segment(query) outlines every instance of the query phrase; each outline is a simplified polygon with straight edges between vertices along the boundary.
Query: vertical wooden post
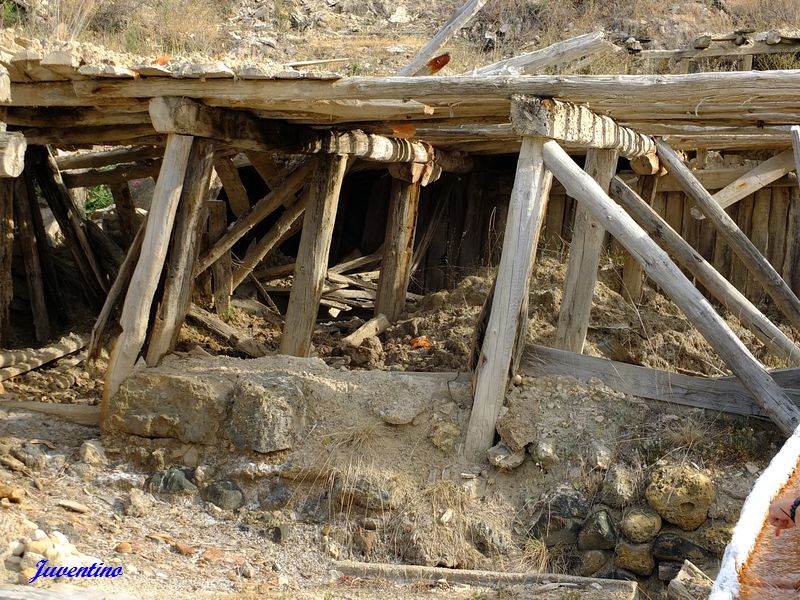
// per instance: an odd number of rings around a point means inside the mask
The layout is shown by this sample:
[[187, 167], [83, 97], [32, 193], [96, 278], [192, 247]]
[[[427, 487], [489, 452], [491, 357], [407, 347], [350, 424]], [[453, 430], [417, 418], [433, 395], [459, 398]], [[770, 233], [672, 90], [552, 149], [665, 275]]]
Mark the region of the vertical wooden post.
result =
[[[769, 218], [771, 203], [771, 189], [768, 187], [758, 190], [753, 196], [753, 208], [750, 238], [756, 248], [766, 257], [769, 255], [769, 247], [772, 242], [769, 230]], [[748, 276], [746, 284], [745, 294], [752, 302], [760, 302], [762, 296], [767, 297], [763, 293], [760, 285], [752, 276]]]
[[176, 215], [174, 232], [172, 234], [166, 270], [163, 296], [154, 320], [146, 359], [149, 366], [157, 365], [162, 357], [174, 348], [179, 331], [189, 307], [194, 279], [194, 266], [199, 252], [198, 243], [200, 220], [208, 194], [212, 168], [213, 144], [210, 140], [194, 138], [185, 174], [185, 179]]
[[[231, 253], [229, 249], [211, 266], [213, 303], [216, 314], [223, 315], [229, 310], [232, 291], [232, 268]], [[209, 244], [213, 246], [222, 236], [227, 228], [227, 208], [225, 202], [220, 200], [211, 200], [208, 204], [209, 213], [208, 222], [208, 234]]]
[[464, 452], [466, 458], [475, 461], [482, 461], [493, 440], [496, 420], [506, 393], [512, 356], [521, 310], [529, 291], [529, 283], [539, 235], [546, 210], [549, 191], [552, 178], [544, 166], [542, 151], [543, 139], [525, 136], [522, 143], [515, 181], [510, 201], [502, 252], [496, 278], [495, 290], [487, 327], [476, 369], [474, 399]]
[[[631, 254], [626, 251], [624, 257], [622, 279], [622, 288], [623, 296], [627, 298], [631, 303], [636, 304], [641, 300], [642, 292], [645, 280], [645, 273], [641, 266]], [[639, 195], [650, 205], [654, 207], [658, 184], [658, 175], [640, 175]]]
[[51, 336], [51, 330], [45, 295], [40, 259], [27, 188], [24, 177], [17, 177], [14, 181], [14, 199], [15, 217], [22, 256], [25, 267], [26, 278], [33, 317], [33, 323], [37, 342], [46, 342]]
[[115, 202], [116, 211], [122, 232], [125, 247], [129, 247], [138, 230], [139, 220], [136, 214], [135, 205], [127, 182], [120, 183], [110, 184], [110, 189]]
[[318, 167], [310, 181], [308, 189], [309, 196], [296, 263], [293, 288], [290, 296], [280, 348], [280, 353], [298, 356], [308, 356], [311, 346], [311, 340], [322, 292], [339, 195], [348, 160], [346, 156], [331, 155]]
[[800, 188], [792, 187], [787, 220], [787, 234], [786, 248], [782, 272], [783, 277], [796, 293], [800, 293]]
[[11, 269], [13, 254], [14, 223], [13, 208], [13, 198], [14, 180], [10, 178], [0, 178], [0, 348], [7, 348], [9, 340], [10, 318], [10, 307], [13, 296], [13, 285]]
[[132, 371], [146, 338], [151, 308], [161, 275], [180, 197], [193, 140], [191, 136], [169, 134], [164, 157], [154, 193], [140, 254], [127, 291], [120, 319], [122, 330], [112, 349], [107, 370], [99, 421], [103, 426], [108, 410], [108, 401], [117, 391], [124, 380]]
[[420, 191], [420, 184], [393, 179], [391, 184], [389, 215], [387, 220], [383, 256], [375, 304], [375, 315], [384, 314], [392, 323], [400, 316], [405, 306], [406, 295], [409, 283]]
[[[594, 290], [605, 231], [601, 224], [592, 218], [590, 213], [583, 205], [579, 205], [576, 210], [574, 230], [569, 252], [569, 260], [554, 347], [581, 354], [584, 345], [589, 323]], [[585, 168], [586, 172], [594, 178], [607, 193], [611, 180], [616, 172], [618, 153], [614, 150], [590, 149], [587, 154]]]

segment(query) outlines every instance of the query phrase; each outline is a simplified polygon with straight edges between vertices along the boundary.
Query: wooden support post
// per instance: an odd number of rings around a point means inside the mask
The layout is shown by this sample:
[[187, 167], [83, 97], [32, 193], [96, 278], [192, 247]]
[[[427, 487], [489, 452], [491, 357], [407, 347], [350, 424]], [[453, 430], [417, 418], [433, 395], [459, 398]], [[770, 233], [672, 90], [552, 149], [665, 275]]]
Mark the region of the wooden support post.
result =
[[15, 219], [23, 259], [36, 339], [40, 343], [46, 342], [51, 336], [51, 330], [45, 295], [44, 285], [36, 236], [33, 224], [28, 192], [24, 177], [17, 177], [14, 181], [14, 197]]
[[287, 173], [283, 183], [260, 200], [234, 222], [208, 252], [204, 253], [199, 259], [195, 271], [196, 275], [208, 268], [226, 252], [249, 231], [266, 217], [282, 205], [288, 206], [292, 203], [296, 193], [300, 190], [312, 175], [317, 165], [317, 159], [313, 158], [305, 161], [292, 172]]
[[[644, 283], [646, 278], [644, 271], [641, 266], [630, 253], [625, 252], [624, 257], [622, 279], [622, 289], [623, 295], [634, 305], [638, 304], [641, 299]], [[647, 202], [649, 206], [653, 206], [656, 197], [658, 185], [658, 175], [642, 175], [640, 178], [640, 196]]]
[[[768, 187], [759, 190], [754, 194], [751, 230], [749, 237], [753, 244], [765, 258], [769, 255], [769, 247], [772, 242], [769, 230], [769, 217], [771, 205], [771, 191]], [[747, 280], [744, 292], [747, 297], [754, 302], [760, 302], [766, 297], [757, 281], [750, 275]]]
[[[231, 252], [227, 251], [211, 266], [212, 278], [212, 289], [214, 309], [217, 315], [223, 315], [228, 312], [230, 305], [230, 299], [232, 292], [232, 271]], [[209, 213], [208, 222], [208, 238], [210, 244], [215, 244], [222, 236], [227, 228], [227, 209], [225, 203], [219, 200], [210, 200], [208, 204]]]
[[226, 157], [220, 157], [214, 162], [214, 167], [218, 176], [221, 181], [230, 206], [232, 211], [237, 218], [247, 212], [250, 208], [250, 203], [247, 192], [241, 181], [238, 170], [231, 159]]
[[157, 181], [142, 245], [141, 254], [131, 278], [120, 318], [121, 332], [115, 343], [110, 356], [101, 405], [101, 427], [107, 414], [109, 401], [132, 371], [144, 343], [148, 328], [150, 312], [162, 272], [192, 146], [193, 138], [188, 136], [169, 135], [161, 171]]
[[11, 269], [13, 256], [14, 222], [14, 204], [13, 200], [14, 180], [10, 178], [0, 178], [0, 348], [8, 347], [10, 328], [10, 307], [13, 296], [13, 282]]
[[800, 331], [800, 301], [776, 271], [721, 207], [701, 185], [676, 153], [664, 141], [658, 140], [657, 145], [660, 158], [678, 181], [686, 193], [712, 222], [753, 276], [757, 279], [794, 327]]
[[791, 189], [789, 208], [787, 219], [787, 234], [786, 249], [782, 271], [783, 277], [796, 293], [800, 293], [800, 189], [795, 187]]
[[129, 246], [136, 234], [139, 228], [139, 220], [128, 183], [124, 182], [122, 183], [112, 184], [109, 186], [115, 202], [116, 211], [123, 237], [124, 245]]
[[271, 190], [275, 189], [280, 183], [284, 177], [281, 168], [275, 162], [271, 154], [264, 152], [249, 151], [246, 155], [252, 166]]
[[800, 177], [800, 126], [796, 125], [791, 127], [790, 132], [792, 143], [795, 165], [795, 170], [799, 179]]
[[719, 301], [774, 354], [794, 365], [800, 365], [800, 349], [776, 326], [755, 307], [746, 297], [721, 275], [695, 250], [679, 235], [633, 190], [622, 181], [619, 177], [615, 177], [611, 185], [611, 196], [620, 203], [633, 218], [666, 250], [682, 265]]
[[165, 267], [164, 292], [153, 323], [146, 360], [149, 366], [156, 366], [164, 356], [174, 349], [180, 329], [189, 307], [194, 280], [193, 271], [198, 252], [199, 224], [208, 195], [212, 169], [213, 145], [212, 141], [196, 138], [193, 143], [186, 170], [185, 177], [170, 243], [170, 249]]
[[[800, 423], [800, 410], [791, 403], [781, 388], [734, 334], [723, 320], [668, 256], [626, 212], [606, 195], [593, 180], [580, 169], [556, 142], [550, 140], [544, 144], [544, 159], [547, 166], [565, 187], [570, 195], [590, 207], [595, 218], [606, 224], [607, 229], [643, 266], [648, 274], [679, 307], [751, 393], [762, 408], [786, 435], [791, 435]], [[673, 157], [666, 156], [671, 166]], [[662, 160], [668, 153], [660, 152]]]
[[520, 314], [529, 292], [529, 283], [539, 235], [546, 211], [547, 201], [552, 177], [545, 168], [542, 155], [542, 139], [525, 136], [523, 140], [518, 162], [516, 177], [510, 201], [502, 252], [497, 274], [491, 310], [475, 373], [474, 401], [469, 423], [464, 453], [468, 460], [482, 462], [493, 441], [496, 421], [505, 396], [519, 319], [528, 316]]
[[290, 296], [280, 348], [280, 353], [296, 356], [308, 356], [326, 272], [330, 245], [341, 186], [347, 165], [347, 156], [331, 155], [320, 165], [309, 183], [309, 196], [296, 263], [293, 287]]
[[458, 8], [455, 12], [436, 34], [417, 54], [412, 60], [397, 73], [398, 76], [407, 76], [411, 77], [425, 73], [428, 61], [433, 58], [440, 47], [444, 44], [480, 11], [488, 0], [468, 0], [465, 4]]
[[[597, 272], [605, 234], [605, 229], [595, 220], [584, 206], [579, 205], [576, 210], [573, 235], [569, 251], [569, 258], [555, 341], [555, 347], [581, 354], [584, 345], [589, 324]], [[604, 150], [590, 149], [586, 158], [585, 171], [595, 179], [603, 190], [607, 192], [612, 178], [616, 172], [618, 154], [616, 150]]]
[[[784, 176], [796, 168], [793, 153], [791, 149], [772, 157], [735, 180], [711, 197], [723, 208], [727, 207], [747, 197]], [[704, 218], [702, 211], [696, 207], [691, 210], [694, 217], [700, 219]]]
[[375, 315], [383, 314], [392, 322], [396, 321], [404, 310], [413, 255], [414, 239], [417, 219], [420, 190], [420, 183], [410, 183], [393, 178], [391, 187], [389, 214], [387, 221], [383, 256], [375, 306]]

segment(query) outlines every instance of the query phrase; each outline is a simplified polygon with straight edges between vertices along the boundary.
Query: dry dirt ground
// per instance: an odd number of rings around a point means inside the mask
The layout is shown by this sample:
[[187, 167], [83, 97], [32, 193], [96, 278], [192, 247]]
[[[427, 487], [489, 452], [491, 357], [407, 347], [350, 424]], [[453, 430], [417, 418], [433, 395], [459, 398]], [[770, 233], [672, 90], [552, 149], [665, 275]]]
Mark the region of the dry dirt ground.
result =
[[[636, 466], [640, 486], [651, 468], [663, 459], [693, 464], [707, 471], [718, 487], [712, 514], [733, 523], [746, 492], [781, 442], [770, 425], [644, 401], [614, 392], [598, 382], [580, 383], [568, 378], [525, 378], [511, 393], [508, 401], [532, 403], [538, 433], [551, 441], [562, 462], [544, 469], [530, 457], [513, 472], [464, 463], [457, 457], [469, 415], [468, 377], [439, 376], [437, 391], [421, 416], [402, 428], [387, 424], [368, 409], [371, 398], [350, 403], [341, 395], [321, 407], [315, 427], [289, 455], [294, 471], [290, 501], [281, 510], [263, 510], [257, 480], [242, 483], [249, 501], [238, 511], [223, 511], [195, 496], [157, 494], [134, 511], [131, 498], [153, 471], [186, 461], [187, 447], [175, 441], [107, 436], [103, 440], [109, 463], [90, 465], [78, 452], [83, 441], [100, 438], [98, 428], [70, 424], [49, 416], [0, 408], [0, 484], [25, 491], [21, 503], [1, 502], [0, 542], [8, 543], [33, 536], [36, 529], [62, 531], [81, 554], [123, 566], [124, 577], [102, 585], [112, 595], [126, 593], [135, 598], [288, 597], [342, 598], [435, 596], [461, 598], [526, 597], [520, 590], [495, 591], [443, 584], [405, 585], [350, 578], [338, 572], [332, 558], [387, 562], [422, 562], [502, 571], [569, 570], [571, 557], [533, 551], [521, 526], [529, 501], [564, 482], [593, 498], [602, 486], [606, 470], [592, 457], [599, 443], [616, 459]], [[670, 302], [651, 289], [637, 308], [614, 292], [616, 272], [610, 263], [601, 268], [588, 352], [661, 368], [714, 375], [724, 372], [719, 360]], [[454, 291], [431, 294], [360, 356], [362, 368], [463, 372], [475, 320], [490, 286], [489, 272], [465, 278]], [[3, 400], [34, 399], [57, 403], [97, 404], [101, 388], [102, 362], [92, 367], [67, 364], [24, 376], [7, 385]], [[376, 536], [365, 535], [365, 515], [335, 500], [333, 484], [343, 474], [349, 479], [378, 474], [390, 480], [402, 499], [392, 512], [375, 516]], [[546, 344], [553, 337], [565, 267], [554, 257], [539, 259], [531, 294], [529, 341]], [[199, 331], [186, 327], [177, 363], [210, 360], [207, 355], [233, 352]], [[489, 558], [474, 550], [469, 531], [478, 520], [490, 524], [502, 539], [503, 551]], [[247, 471], [232, 454], [207, 450], [191, 459], [209, 474]], [[230, 320], [274, 348], [277, 336], [274, 324], [235, 310]], [[349, 356], [323, 326], [314, 337], [316, 350], [330, 363], [340, 366]], [[317, 362], [311, 371], [322, 370], [339, 381], [363, 381], [363, 376]], [[59, 506], [61, 500], [74, 500], [89, 509], [82, 514]], [[263, 461], [266, 470], [288, 459], [284, 452]], [[409, 340], [425, 335], [431, 347], [412, 348]], [[245, 369], [248, 361], [225, 357], [222, 364]], [[663, 587], [657, 582], [647, 586], [649, 597], [659, 598]], [[2, 571], [4, 581], [16, 582], [19, 574], [13, 570]], [[439, 521], [449, 509], [455, 514], [452, 523]], [[385, 394], [376, 386], [375, 398]]]

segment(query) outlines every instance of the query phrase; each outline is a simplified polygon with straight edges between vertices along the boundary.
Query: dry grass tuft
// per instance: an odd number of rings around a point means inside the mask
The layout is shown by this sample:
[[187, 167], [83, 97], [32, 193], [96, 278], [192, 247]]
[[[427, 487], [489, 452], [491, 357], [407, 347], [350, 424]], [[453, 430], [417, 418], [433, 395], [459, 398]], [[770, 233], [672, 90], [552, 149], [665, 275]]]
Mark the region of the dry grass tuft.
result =
[[539, 538], [528, 538], [525, 542], [524, 546], [517, 559], [516, 565], [516, 569], [525, 572], [531, 571], [537, 573], [549, 572], [550, 563], [551, 557], [549, 549], [543, 540]]

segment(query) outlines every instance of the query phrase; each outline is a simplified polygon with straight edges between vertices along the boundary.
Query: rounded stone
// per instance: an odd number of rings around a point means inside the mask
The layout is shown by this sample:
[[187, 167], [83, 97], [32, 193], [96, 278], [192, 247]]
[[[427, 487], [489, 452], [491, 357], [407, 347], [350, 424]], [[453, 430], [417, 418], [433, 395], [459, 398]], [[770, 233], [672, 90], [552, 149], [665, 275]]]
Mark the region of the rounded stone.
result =
[[624, 465], [618, 464], [612, 466], [608, 471], [601, 490], [601, 502], [615, 508], [623, 508], [631, 504], [637, 496], [637, 485], [636, 478], [632, 470]]
[[695, 530], [706, 520], [709, 508], [715, 497], [714, 487], [709, 477], [700, 471], [686, 464], [667, 465], [657, 469], [651, 474], [650, 481], [645, 493], [648, 504], [667, 521], [685, 530]]
[[461, 432], [457, 425], [449, 421], [437, 421], [432, 427], [430, 436], [432, 444], [444, 452], [450, 454], [454, 449], [456, 444], [460, 437]]
[[614, 548], [617, 541], [617, 533], [615, 525], [610, 515], [604, 510], [600, 510], [590, 515], [585, 521], [579, 534], [577, 542], [579, 550], [604, 550]]
[[621, 529], [624, 536], [633, 543], [642, 543], [650, 541], [658, 535], [662, 525], [662, 520], [659, 514], [648, 508], [634, 508], [625, 514], [621, 523]]
[[589, 577], [602, 570], [609, 561], [612, 553], [601, 550], [586, 550], [579, 553], [579, 557], [578, 574], [583, 577]]
[[158, 493], [192, 493], [197, 492], [197, 486], [191, 481], [193, 478], [193, 470], [186, 467], [170, 467], [169, 469], [152, 474], [145, 482], [144, 487], [145, 492]]
[[205, 501], [210, 502], [224, 510], [236, 510], [244, 505], [244, 495], [240, 487], [235, 483], [229, 480], [219, 480], [211, 483], [203, 489], [201, 496]]
[[615, 563], [616, 567], [629, 571], [641, 576], [646, 577], [651, 575], [655, 567], [655, 563], [651, 544], [632, 544], [621, 540], [616, 547], [615, 558]]
[[33, 552], [42, 555], [44, 555], [47, 550], [51, 549], [53, 545], [49, 538], [45, 537], [41, 539], [30, 540], [26, 546], [26, 552]]

